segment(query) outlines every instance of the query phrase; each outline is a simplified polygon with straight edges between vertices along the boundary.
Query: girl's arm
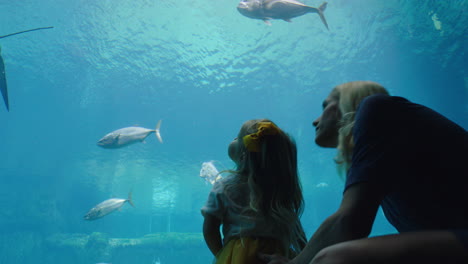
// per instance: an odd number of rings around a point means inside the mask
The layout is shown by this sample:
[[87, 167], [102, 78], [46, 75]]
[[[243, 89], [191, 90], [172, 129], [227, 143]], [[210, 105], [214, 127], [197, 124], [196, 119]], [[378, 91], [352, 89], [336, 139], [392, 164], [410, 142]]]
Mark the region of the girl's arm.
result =
[[217, 218], [213, 216], [206, 214], [204, 218], [203, 229], [203, 233], [205, 241], [211, 252], [216, 256], [223, 246], [221, 237], [220, 230], [221, 221]]

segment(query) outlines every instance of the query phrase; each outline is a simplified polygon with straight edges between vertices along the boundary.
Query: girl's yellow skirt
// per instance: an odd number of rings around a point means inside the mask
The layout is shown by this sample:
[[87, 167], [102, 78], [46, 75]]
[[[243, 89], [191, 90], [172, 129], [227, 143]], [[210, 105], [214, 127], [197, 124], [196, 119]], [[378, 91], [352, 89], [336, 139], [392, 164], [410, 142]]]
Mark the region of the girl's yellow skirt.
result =
[[257, 256], [258, 253], [270, 254], [274, 254], [285, 255], [282, 248], [281, 242], [275, 239], [267, 238], [256, 238], [245, 237], [241, 238], [231, 239], [221, 250], [216, 256], [216, 260], [212, 263], [221, 264], [257, 264], [262, 263]]

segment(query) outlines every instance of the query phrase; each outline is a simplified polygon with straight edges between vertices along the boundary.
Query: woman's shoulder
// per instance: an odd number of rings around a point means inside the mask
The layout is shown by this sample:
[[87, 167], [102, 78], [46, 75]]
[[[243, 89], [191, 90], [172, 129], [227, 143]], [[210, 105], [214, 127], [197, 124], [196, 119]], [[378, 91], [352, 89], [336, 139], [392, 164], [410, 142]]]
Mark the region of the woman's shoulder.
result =
[[359, 106], [357, 110], [357, 119], [378, 119], [374, 121], [385, 119], [384, 117], [393, 118], [400, 113], [404, 114], [406, 111], [413, 103], [402, 97], [385, 95], [386, 94], [374, 94], [363, 99]]
[[395, 108], [401, 106], [403, 106], [409, 104], [414, 104], [407, 99], [402, 97], [396, 96], [392, 96], [384, 94], [375, 94], [367, 97], [363, 99], [358, 108], [359, 109], [376, 109], [374, 108], [382, 109]]
[[402, 97], [386, 95], [387, 94], [373, 94], [375, 95], [366, 96], [368, 97], [364, 98], [360, 104], [359, 108], [374, 108], [378, 107], [380, 108], [396, 104], [403, 102], [408, 102], [408, 100]]

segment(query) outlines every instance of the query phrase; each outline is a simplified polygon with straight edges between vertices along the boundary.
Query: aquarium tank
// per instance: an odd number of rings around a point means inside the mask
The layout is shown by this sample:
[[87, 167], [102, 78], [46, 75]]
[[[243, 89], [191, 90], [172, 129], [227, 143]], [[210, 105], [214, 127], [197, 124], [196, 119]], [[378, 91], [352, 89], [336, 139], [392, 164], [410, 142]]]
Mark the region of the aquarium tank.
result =
[[[314, 143], [315, 132], [312, 122], [321, 114], [322, 102], [334, 86], [352, 80], [372, 80], [380, 83], [392, 93], [431, 107], [467, 129], [468, 125], [467, 0], [436, 1], [376, 0], [330, 0], [324, 13], [329, 31], [315, 12], [287, 20], [271, 20], [271, 25], [242, 15], [237, 10], [238, 1], [176, 0], [82, 0], [70, 1], [48, 0], [0, 0], [0, 35], [44, 28], [0, 38], [1, 54], [5, 69], [2, 79], [7, 84], [9, 111], [2, 100], [0, 106], [0, 264], [54, 264], [58, 263], [79, 264], [112, 263], [117, 264], [147, 264], [212, 263], [213, 256], [206, 245], [202, 233], [203, 218], [200, 211], [212, 186], [210, 181], [200, 176], [203, 163], [209, 162], [219, 170], [234, 169], [234, 164], [228, 157], [227, 148], [245, 120], [269, 117], [297, 141], [299, 169], [305, 200], [305, 209], [301, 219], [308, 239], [324, 219], [336, 210], [341, 200], [344, 184], [333, 161], [337, 150], [321, 148]], [[132, 126], [148, 129], [146, 140], [119, 148], [103, 148], [96, 143], [111, 131]], [[119, 208], [93, 221], [83, 219], [90, 209], [112, 197]], [[397, 233], [380, 210], [370, 236]], [[159, 120], [162, 144], [155, 135], [154, 130]], [[317, 8], [323, 1], [307, 0], [305, 4]], [[134, 206], [126, 202], [130, 194]]]

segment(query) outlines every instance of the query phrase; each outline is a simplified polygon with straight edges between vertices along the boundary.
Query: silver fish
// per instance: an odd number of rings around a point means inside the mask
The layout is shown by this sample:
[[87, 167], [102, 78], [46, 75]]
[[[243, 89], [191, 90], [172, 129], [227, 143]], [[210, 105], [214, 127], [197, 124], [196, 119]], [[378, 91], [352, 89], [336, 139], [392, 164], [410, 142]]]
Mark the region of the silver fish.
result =
[[132, 193], [130, 192], [127, 199], [115, 198], [109, 199], [102, 202], [97, 205], [90, 210], [84, 217], [85, 220], [95, 220], [99, 218], [103, 217], [119, 209], [127, 202], [134, 207], [134, 205], [132, 201]]
[[161, 121], [160, 119], [154, 130], [149, 129], [135, 126], [123, 128], [114, 131], [106, 135], [97, 142], [97, 145], [104, 148], [119, 148], [135, 143], [139, 142], [143, 142], [148, 135], [154, 132], [158, 140], [162, 143], [164, 143], [160, 134], [160, 129]]
[[327, 6], [327, 2], [323, 2], [318, 8], [308, 6], [298, 1], [294, 0], [243, 0], [237, 5], [237, 10], [243, 15], [250, 18], [262, 20], [269, 25], [271, 24], [268, 20], [275, 19], [281, 19], [290, 22], [292, 18], [296, 17], [301, 16], [308, 13], [317, 13], [320, 17], [326, 28], [328, 29], [328, 25], [323, 12], [324, 12]]

